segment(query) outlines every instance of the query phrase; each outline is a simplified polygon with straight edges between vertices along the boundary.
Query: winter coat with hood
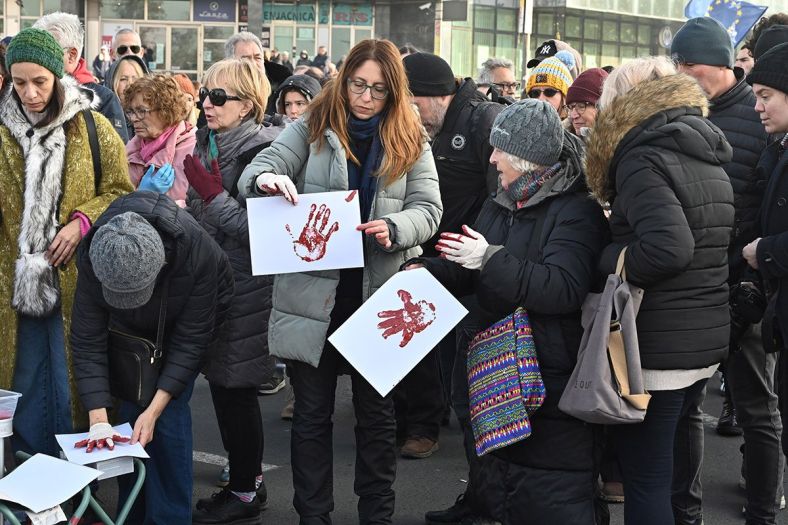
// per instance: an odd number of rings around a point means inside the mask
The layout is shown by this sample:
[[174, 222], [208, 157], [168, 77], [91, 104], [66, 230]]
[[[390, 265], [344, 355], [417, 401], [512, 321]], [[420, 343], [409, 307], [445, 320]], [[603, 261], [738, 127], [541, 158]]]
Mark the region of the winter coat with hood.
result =
[[[233, 270], [235, 285], [235, 293], [228, 313], [224, 334], [228, 337], [219, 339], [210, 350], [204, 371], [210, 382], [226, 388], [258, 387], [273, 371], [272, 360], [268, 357], [268, 322], [270, 317], [273, 276], [252, 276], [246, 199], [238, 194], [237, 183], [243, 170], [259, 152], [274, 140], [284, 128], [283, 122], [276, 126], [267, 121], [260, 125], [250, 117], [235, 128], [216, 134], [215, 138], [219, 153], [218, 160], [224, 191], [207, 205], [193, 188], [189, 190], [187, 203], [190, 211], [201, 226], [208, 232], [227, 254]], [[202, 161], [205, 168], [210, 172], [209, 149], [209, 128], [198, 130], [194, 155]]]
[[[129, 181], [123, 142], [108, 121], [91, 106], [97, 100], [93, 91], [80, 87], [74, 79], [65, 76], [61, 81], [65, 91], [65, 103], [59, 116], [50, 124], [37, 128], [31, 126], [11, 88], [4, 89], [0, 98], [0, 233], [0, 364], [0, 388], [9, 389], [12, 381], [17, 348], [18, 313], [11, 306], [17, 280], [21, 288], [29, 290], [28, 303], [38, 303], [47, 294], [33, 285], [43, 279], [27, 271], [17, 273], [21, 241], [38, 245], [33, 251], [40, 251], [51, 243], [58, 228], [71, 221], [75, 212], [81, 213], [94, 222], [114, 199], [133, 190]], [[71, 262], [56, 271], [59, 284], [51, 293], [59, 296], [65, 332], [71, 327], [71, 314], [77, 278], [76, 265]], [[96, 125], [101, 157], [101, 173], [99, 181], [94, 180], [93, 164], [83, 110], [91, 110]], [[42, 254], [25, 258], [36, 266], [49, 271]], [[81, 409], [78, 398], [73, 390], [72, 407], [75, 414]], [[65, 352], [71, 374], [71, 354], [67, 339]], [[46, 206], [52, 212], [40, 213]]]
[[642, 367], [655, 370], [702, 369], [720, 362], [726, 357], [729, 335], [727, 250], [734, 218], [733, 193], [729, 179], [722, 166], [731, 159], [731, 148], [721, 130], [703, 118], [707, 108], [707, 99], [698, 84], [690, 77], [679, 74], [640, 83], [630, 91], [619, 96], [598, 115], [587, 149], [586, 170], [589, 187], [600, 199], [611, 203], [610, 225], [613, 243], [604, 250], [600, 265], [603, 273], [613, 273], [620, 250], [626, 247], [625, 264], [627, 279], [645, 290], [637, 321]]
[[133, 212], [139, 214], [157, 230], [164, 243], [166, 262], [160, 279], [168, 279], [163, 362], [157, 386], [175, 397], [179, 396], [196, 375], [217, 331], [224, 330], [222, 324], [233, 295], [232, 270], [226, 255], [190, 215], [166, 196], [146, 191], [138, 191], [116, 200], [97, 221], [80, 246], [77, 256], [79, 272], [71, 334], [73, 353], [74, 372], [81, 401], [87, 410], [113, 407], [108, 378], [108, 358], [107, 337], [110, 326], [122, 332], [155, 340], [163, 288], [160, 280], [149, 302], [135, 309], [116, 309], [107, 304], [103, 295], [101, 282], [95, 276], [89, 254], [91, 242], [97, 229], [119, 214]]
[[[368, 220], [384, 219], [389, 225], [392, 244], [388, 249], [382, 248], [372, 237], [364, 236], [365, 264], [363, 270], [362, 299], [366, 300], [396, 272], [403, 262], [421, 253], [419, 246], [436, 233], [442, 212], [442, 208], [436, 170], [429, 146], [425, 144], [421, 155], [409, 171], [387, 186], [378, 178], [376, 193]], [[269, 325], [269, 350], [273, 356], [302, 361], [317, 367], [324, 347], [340, 275], [340, 270], [275, 275], [272, 310]], [[348, 191], [347, 155], [334, 131], [327, 128], [323, 147], [308, 142], [308, 129], [304, 118], [300, 118], [285, 129], [270, 146], [261, 152], [244, 171], [237, 185], [241, 196], [260, 196], [256, 188], [256, 177], [264, 172], [286, 175], [293, 180], [300, 194], [333, 191]], [[380, 165], [385, 161], [385, 151]]]
[[[420, 258], [412, 261], [421, 263], [457, 297], [475, 294], [468, 317], [461, 323], [460, 330], [469, 330], [466, 339], [470, 339], [475, 331], [485, 328], [523, 306], [528, 312], [539, 364], [546, 389], [545, 403], [530, 416], [533, 432], [527, 439], [492, 452], [493, 459], [479, 458], [480, 470], [478, 475], [472, 473], [473, 499], [483, 512], [504, 523], [518, 523], [522, 512], [522, 501], [528, 501], [535, 489], [528, 484], [537, 483], [533, 468], [541, 471], [540, 483], [555, 487], [573, 478], [572, 486], [586, 486], [585, 495], [570, 498], [578, 516], [587, 516], [593, 505], [592, 475], [595, 437], [594, 427], [561, 412], [557, 405], [576, 363], [579, 345], [583, 332], [580, 321], [580, 309], [585, 297], [597, 279], [597, 261], [608, 239], [608, 230], [601, 206], [588, 195], [581, 165], [582, 142], [570, 132], [564, 130], [564, 145], [561, 156], [562, 168], [520, 209], [500, 187], [496, 195], [486, 200], [472, 229], [483, 235], [489, 244], [480, 270], [469, 270], [443, 258]], [[538, 523], [558, 523], [549, 516], [539, 516]], [[502, 476], [492, 475], [503, 467], [501, 460], [509, 465]], [[584, 523], [582, 518], [571, 523]]]

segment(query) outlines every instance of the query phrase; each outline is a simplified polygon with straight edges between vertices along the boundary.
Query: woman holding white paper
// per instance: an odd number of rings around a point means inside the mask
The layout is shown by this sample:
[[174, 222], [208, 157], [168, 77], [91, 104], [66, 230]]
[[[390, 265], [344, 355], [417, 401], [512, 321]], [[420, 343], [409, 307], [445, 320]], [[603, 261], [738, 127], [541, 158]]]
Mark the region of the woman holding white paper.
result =
[[295, 505], [302, 525], [329, 524], [332, 507], [332, 417], [337, 374], [348, 373], [352, 376], [357, 446], [355, 491], [359, 497], [359, 518], [361, 523], [392, 523], [395, 496], [392, 487], [396, 473], [395, 424], [391, 397], [381, 397], [366, 380], [355, 371], [326, 339], [408, 259], [420, 253], [418, 246], [436, 233], [442, 212], [437, 176], [431, 152], [417, 115], [410, 105], [407, 80], [396, 46], [385, 40], [363, 40], [351, 50], [336, 80], [324, 88], [303, 117], [291, 125], [245, 169], [238, 185], [241, 196], [280, 194], [297, 206], [299, 193], [358, 190], [363, 224], [356, 228], [364, 233], [365, 263], [363, 268], [276, 275], [269, 329], [269, 347], [271, 354], [290, 360], [296, 400], [291, 441]]

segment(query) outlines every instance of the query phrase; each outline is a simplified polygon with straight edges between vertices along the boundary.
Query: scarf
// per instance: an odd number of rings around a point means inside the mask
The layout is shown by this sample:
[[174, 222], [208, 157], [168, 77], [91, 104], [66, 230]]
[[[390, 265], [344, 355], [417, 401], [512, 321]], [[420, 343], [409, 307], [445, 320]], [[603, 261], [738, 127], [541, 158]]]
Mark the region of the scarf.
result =
[[209, 166], [212, 161], [219, 158], [219, 152], [217, 143], [216, 138], [216, 130], [209, 130], [208, 135], [208, 152], [207, 163]]
[[348, 119], [348, 128], [351, 145], [351, 151], [361, 164], [356, 164], [348, 158], [347, 165], [349, 190], [358, 190], [361, 208], [361, 219], [364, 223], [368, 220], [376, 190], [376, 179], [372, 174], [378, 169], [382, 154], [382, 147], [379, 132], [379, 126], [381, 119], [381, 115], [377, 115], [367, 120], [360, 120], [351, 115]]
[[179, 125], [177, 124], [167, 129], [158, 137], [149, 141], [142, 140], [142, 145], [140, 149], [140, 154], [146, 166], [154, 155], [164, 147]]
[[530, 198], [534, 196], [545, 183], [559, 172], [562, 166], [560, 162], [549, 167], [535, 170], [526, 171], [505, 190], [508, 195], [517, 205], [518, 209], [524, 206]]

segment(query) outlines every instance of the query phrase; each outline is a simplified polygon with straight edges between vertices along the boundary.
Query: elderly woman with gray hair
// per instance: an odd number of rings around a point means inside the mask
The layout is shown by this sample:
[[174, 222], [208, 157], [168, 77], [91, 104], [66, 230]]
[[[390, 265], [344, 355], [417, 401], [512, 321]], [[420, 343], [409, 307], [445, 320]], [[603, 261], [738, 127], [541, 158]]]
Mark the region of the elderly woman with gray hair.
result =
[[[595, 519], [594, 498], [594, 428], [559, 411], [557, 405], [575, 364], [581, 335], [580, 307], [596, 278], [597, 261], [608, 235], [601, 207], [588, 196], [581, 165], [581, 144], [578, 138], [563, 128], [557, 112], [546, 102], [529, 98], [507, 107], [497, 116], [489, 138], [494, 150], [490, 159], [501, 175], [497, 194], [487, 199], [472, 229], [463, 225], [463, 233], [444, 233], [436, 248], [441, 252], [441, 258], [419, 258], [408, 261], [407, 268], [423, 266], [458, 297], [474, 296], [469, 305], [470, 314], [459, 328], [460, 340], [453, 388], [454, 408], [470, 442], [467, 373], [465, 369], [467, 343], [473, 335], [523, 306], [528, 313], [546, 391], [545, 403], [530, 416], [533, 432], [528, 438], [477, 458], [473, 451], [467, 452], [471, 471], [469, 487], [453, 509], [464, 515], [480, 514], [504, 523], [520, 523], [526, 514], [533, 523], [593, 524]], [[427, 513], [428, 522], [448, 512]]]

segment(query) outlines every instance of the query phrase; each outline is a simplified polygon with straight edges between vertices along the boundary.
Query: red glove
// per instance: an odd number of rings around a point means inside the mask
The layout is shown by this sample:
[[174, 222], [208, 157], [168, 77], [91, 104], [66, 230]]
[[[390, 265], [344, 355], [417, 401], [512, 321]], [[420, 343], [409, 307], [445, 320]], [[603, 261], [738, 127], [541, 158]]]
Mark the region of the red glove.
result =
[[211, 172], [207, 171], [199, 159], [191, 155], [186, 155], [184, 162], [184, 172], [189, 183], [207, 204], [210, 204], [213, 199], [224, 191], [222, 181], [222, 177], [217, 160], [215, 158], [211, 163]]

